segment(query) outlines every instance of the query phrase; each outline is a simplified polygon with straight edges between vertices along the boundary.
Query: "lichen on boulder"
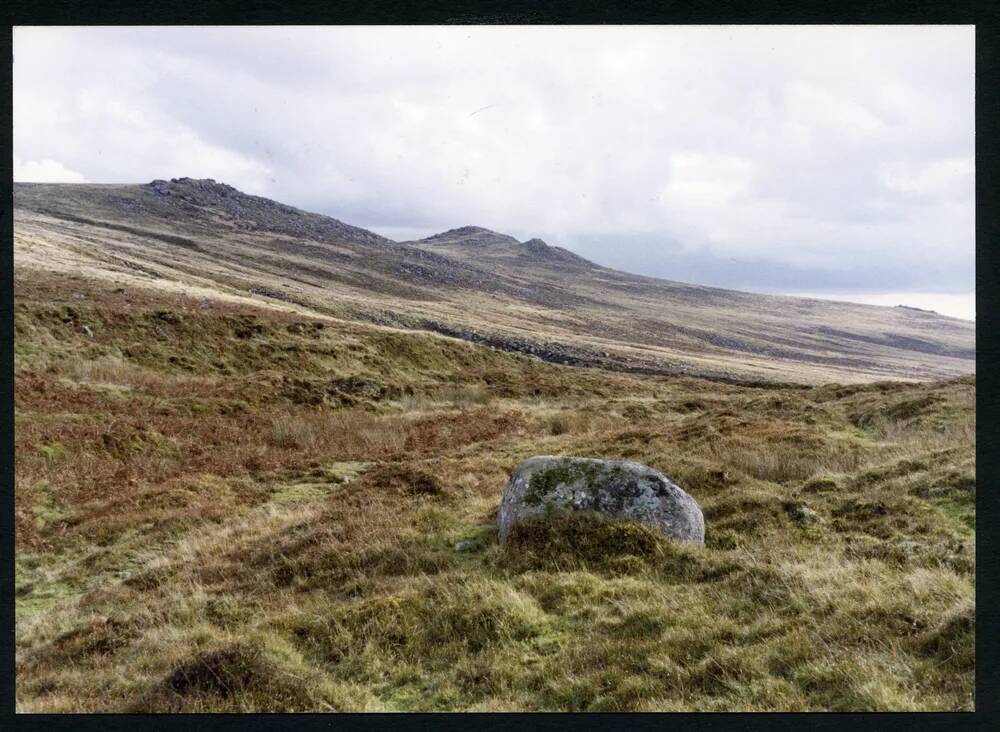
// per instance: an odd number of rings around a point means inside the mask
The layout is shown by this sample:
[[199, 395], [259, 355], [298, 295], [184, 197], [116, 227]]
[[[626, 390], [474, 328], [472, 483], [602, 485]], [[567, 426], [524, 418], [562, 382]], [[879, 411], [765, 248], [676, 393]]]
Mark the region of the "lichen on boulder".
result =
[[617, 519], [633, 521], [656, 528], [669, 539], [679, 542], [702, 545], [704, 541], [704, 521], [701, 509], [695, 500], [668, 477], [649, 467], [636, 462], [573, 457], [535, 456], [522, 463], [513, 473], [504, 491], [498, 519], [501, 540], [505, 540], [516, 523], [525, 519], [578, 511], [593, 512]]

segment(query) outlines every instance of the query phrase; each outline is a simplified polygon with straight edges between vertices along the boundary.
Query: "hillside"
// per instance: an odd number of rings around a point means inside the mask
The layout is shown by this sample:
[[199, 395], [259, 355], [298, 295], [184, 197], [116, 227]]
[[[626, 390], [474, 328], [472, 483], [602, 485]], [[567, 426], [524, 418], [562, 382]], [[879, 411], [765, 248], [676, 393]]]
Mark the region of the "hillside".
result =
[[957, 376], [975, 372], [975, 324], [909, 308], [891, 308], [752, 294], [641, 277], [605, 268], [535, 238], [525, 242], [477, 227], [462, 227], [416, 242], [398, 243], [340, 221], [239, 192], [226, 184], [184, 178], [141, 185], [63, 185], [15, 184], [15, 258], [22, 265], [112, 278], [122, 284], [155, 282], [188, 291], [220, 292], [227, 297], [295, 307], [302, 311], [414, 330], [429, 330], [554, 362], [638, 373], [696, 375], [733, 382], [862, 382], [888, 378], [922, 380]]
[[[976, 389], [972, 325], [924, 312], [751, 295], [615, 273], [536, 239], [524, 242], [472, 226], [403, 244], [210, 181], [183, 180], [138, 186], [15, 185], [15, 489], [16, 701], [19, 712], [915, 710], [969, 710], [975, 707]], [[706, 546], [673, 545], [647, 530], [588, 519], [544, 523], [501, 548], [495, 523], [503, 485], [517, 464], [537, 453], [637, 460], [671, 476], [702, 506]], [[925, 382], [900, 380], [964, 374]]]

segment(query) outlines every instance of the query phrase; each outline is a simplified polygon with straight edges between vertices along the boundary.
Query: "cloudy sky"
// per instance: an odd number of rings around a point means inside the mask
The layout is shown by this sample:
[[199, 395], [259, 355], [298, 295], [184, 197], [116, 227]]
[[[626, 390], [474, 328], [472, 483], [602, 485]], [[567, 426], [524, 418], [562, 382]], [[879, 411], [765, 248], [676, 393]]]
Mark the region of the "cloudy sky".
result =
[[14, 34], [14, 172], [18, 181], [140, 182], [180, 176], [207, 177], [405, 240], [469, 224], [564, 246], [603, 264], [642, 274], [740, 289], [925, 307], [961, 317], [974, 318], [974, 31], [971, 26], [823, 27], [450, 27], [411, 28], [16, 28]]

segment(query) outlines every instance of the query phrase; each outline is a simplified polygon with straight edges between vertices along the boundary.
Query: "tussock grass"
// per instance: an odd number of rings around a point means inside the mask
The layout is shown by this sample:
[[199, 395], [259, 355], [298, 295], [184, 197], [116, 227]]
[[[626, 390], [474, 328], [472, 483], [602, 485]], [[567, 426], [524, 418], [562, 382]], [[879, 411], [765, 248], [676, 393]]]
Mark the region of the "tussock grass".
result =
[[280, 414], [272, 418], [269, 443], [278, 448], [305, 452], [334, 454], [345, 459], [379, 456], [389, 457], [399, 454], [405, 447], [407, 435], [405, 426], [398, 420], [381, 419], [365, 411], [340, 410], [331, 412], [312, 412]]
[[[18, 283], [16, 520], [17, 704], [25, 712], [109, 711], [668, 710], [954, 710], [974, 708], [975, 634], [975, 381], [758, 390], [687, 379], [652, 378], [565, 368], [438, 338], [335, 323], [312, 329], [295, 314], [243, 312], [237, 305], [198, 308], [183, 299], [132, 292], [129, 307], [85, 283], [20, 278]], [[706, 547], [674, 546], [646, 528], [580, 515], [519, 526], [504, 547], [497, 541], [496, 510], [510, 469], [538, 452], [640, 460], [674, 477], [704, 507]], [[58, 292], [84, 290], [76, 317], [95, 324], [91, 340], [64, 323]]]

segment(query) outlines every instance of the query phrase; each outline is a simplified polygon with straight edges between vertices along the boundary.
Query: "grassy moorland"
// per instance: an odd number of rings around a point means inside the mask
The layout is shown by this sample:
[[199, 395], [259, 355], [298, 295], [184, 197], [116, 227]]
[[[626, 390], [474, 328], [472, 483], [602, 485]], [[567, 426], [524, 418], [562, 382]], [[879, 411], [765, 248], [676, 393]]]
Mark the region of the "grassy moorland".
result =
[[476, 227], [453, 230], [418, 242], [398, 243], [322, 215], [309, 213], [208, 180], [178, 179], [143, 185], [15, 184], [15, 245], [17, 261], [48, 270], [113, 276], [116, 280], [157, 287], [178, 283], [225, 295], [300, 306], [337, 317], [441, 333], [558, 363], [663, 375], [710, 376], [717, 380], [816, 383], [957, 378], [975, 371], [975, 324], [905, 307], [881, 307], [740, 292], [638, 276], [605, 268], [538, 240], [523, 242]]
[[[446, 338], [79, 276], [19, 266], [15, 280], [17, 701], [19, 711], [650, 710], [962, 710], [974, 707], [975, 377], [935, 382], [756, 388], [689, 378], [633, 375], [563, 366]], [[496, 540], [495, 514], [509, 470], [535, 453], [638, 459], [677, 479], [704, 507], [706, 547], [671, 546], [642, 529], [583, 518], [523, 527], [503, 549]]]

